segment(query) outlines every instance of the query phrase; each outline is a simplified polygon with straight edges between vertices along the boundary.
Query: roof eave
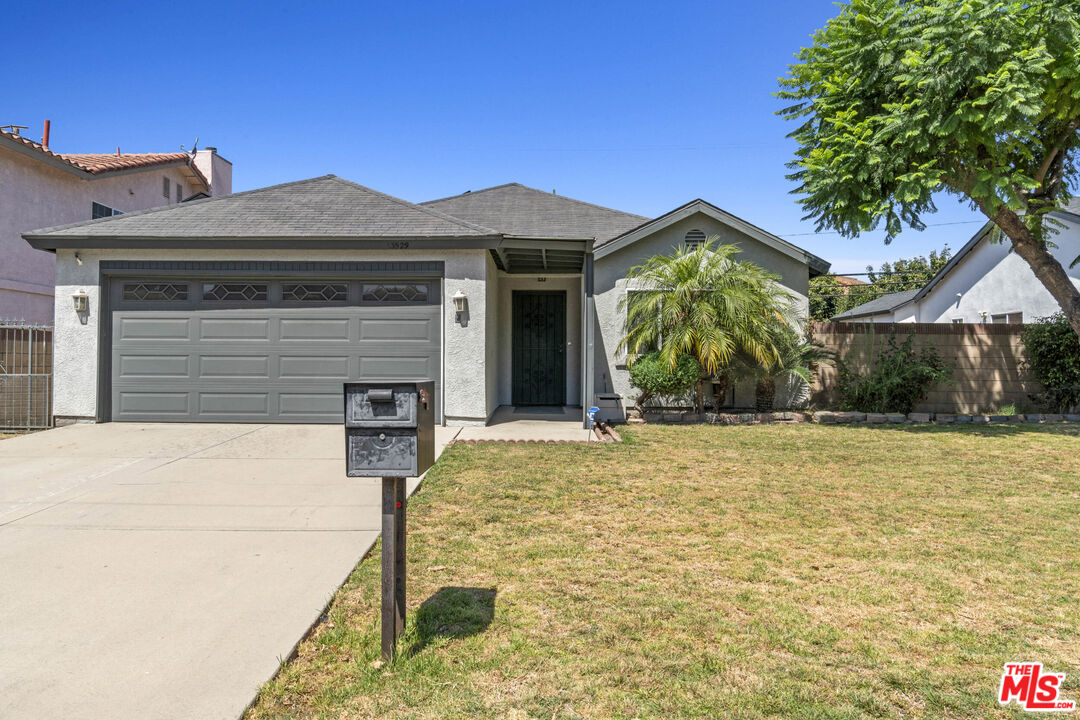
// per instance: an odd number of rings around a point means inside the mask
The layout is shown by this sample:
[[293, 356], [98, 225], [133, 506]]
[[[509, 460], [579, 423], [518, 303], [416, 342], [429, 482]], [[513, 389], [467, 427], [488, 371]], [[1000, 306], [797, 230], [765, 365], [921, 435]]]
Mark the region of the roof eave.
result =
[[[415, 237], [411, 236], [233, 236], [213, 237], [81, 236], [26, 233], [21, 237], [35, 249], [50, 251], [61, 249], [242, 249], [367, 249], [378, 250], [423, 249], [488, 249], [498, 247], [503, 240], [502, 235], [467, 235]], [[402, 248], [401, 243], [408, 243], [408, 248]]]

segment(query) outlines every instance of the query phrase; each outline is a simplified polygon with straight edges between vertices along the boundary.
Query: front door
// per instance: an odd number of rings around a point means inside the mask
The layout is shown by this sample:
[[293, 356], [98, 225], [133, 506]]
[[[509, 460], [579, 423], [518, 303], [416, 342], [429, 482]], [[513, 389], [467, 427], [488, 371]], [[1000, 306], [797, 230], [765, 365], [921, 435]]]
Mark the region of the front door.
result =
[[517, 405], [544, 405], [561, 406], [566, 403], [566, 291], [512, 291], [512, 404]]

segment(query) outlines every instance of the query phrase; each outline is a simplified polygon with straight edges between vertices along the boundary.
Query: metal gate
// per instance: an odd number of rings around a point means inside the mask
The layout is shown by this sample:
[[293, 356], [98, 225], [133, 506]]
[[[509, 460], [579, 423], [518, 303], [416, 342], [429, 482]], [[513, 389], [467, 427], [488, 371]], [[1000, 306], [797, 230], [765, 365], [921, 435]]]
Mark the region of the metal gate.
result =
[[0, 322], [0, 430], [18, 430], [52, 427], [52, 395], [53, 329], [47, 326], [38, 326]]

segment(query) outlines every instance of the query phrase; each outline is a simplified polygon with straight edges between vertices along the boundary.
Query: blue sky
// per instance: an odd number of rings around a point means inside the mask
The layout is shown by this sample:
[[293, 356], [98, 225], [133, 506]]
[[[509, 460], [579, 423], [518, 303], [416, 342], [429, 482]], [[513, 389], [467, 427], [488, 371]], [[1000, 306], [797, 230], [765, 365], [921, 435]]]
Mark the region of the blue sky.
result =
[[783, 104], [771, 95], [792, 56], [838, 8], [829, 0], [783, 0], [753, 3], [578, 2], [130, 3], [23, 3], [8, 7], [1, 123], [29, 125], [28, 135], [39, 138], [43, 119], [52, 120], [52, 148], [59, 152], [172, 151], [199, 138], [200, 146], [213, 145], [235, 165], [234, 191], [331, 173], [416, 202], [512, 181], [652, 217], [700, 196], [831, 261], [834, 271], [862, 271], [865, 263], [923, 254], [948, 242], [955, 251], [978, 227], [977, 216], [954, 198], [943, 197], [930, 223], [962, 223], [906, 232], [886, 247], [879, 232], [854, 239], [812, 234], [784, 177], [794, 144], [785, 137], [791, 126], [773, 114]]

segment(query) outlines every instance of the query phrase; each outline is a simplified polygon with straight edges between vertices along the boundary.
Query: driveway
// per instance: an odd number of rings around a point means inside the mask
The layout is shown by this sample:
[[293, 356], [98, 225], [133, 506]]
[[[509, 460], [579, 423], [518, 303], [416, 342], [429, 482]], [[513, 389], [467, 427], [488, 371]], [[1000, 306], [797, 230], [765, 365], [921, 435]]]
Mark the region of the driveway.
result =
[[[380, 521], [379, 481], [345, 478], [341, 426], [307, 425], [110, 424], [73, 426], [0, 441], [0, 718], [236, 719], [320, 614], [328, 600], [377, 538]], [[458, 430], [437, 428], [439, 452]]]

